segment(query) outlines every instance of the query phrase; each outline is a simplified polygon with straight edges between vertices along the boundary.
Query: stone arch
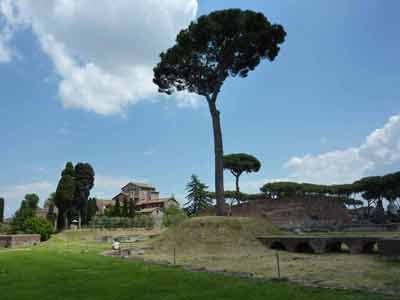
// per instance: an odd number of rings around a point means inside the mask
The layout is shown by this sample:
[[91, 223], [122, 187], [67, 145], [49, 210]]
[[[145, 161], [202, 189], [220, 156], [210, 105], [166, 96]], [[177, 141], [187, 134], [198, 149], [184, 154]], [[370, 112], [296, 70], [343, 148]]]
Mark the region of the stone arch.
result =
[[306, 253], [314, 253], [314, 251], [313, 249], [307, 241], [303, 241], [305, 242], [301, 242], [297, 244], [296, 244], [295, 248], [295, 252]]
[[342, 250], [342, 242], [332, 242], [334, 243], [329, 243], [327, 246], [327, 250], [333, 252], [341, 252]]
[[373, 242], [369, 242], [364, 244], [362, 248], [362, 253], [371, 254], [375, 252], [375, 247], [377, 243], [375, 241]]
[[270, 245], [270, 249], [277, 250], [282, 250], [286, 251], [287, 250], [285, 245], [281, 242], [279, 241], [275, 241]]

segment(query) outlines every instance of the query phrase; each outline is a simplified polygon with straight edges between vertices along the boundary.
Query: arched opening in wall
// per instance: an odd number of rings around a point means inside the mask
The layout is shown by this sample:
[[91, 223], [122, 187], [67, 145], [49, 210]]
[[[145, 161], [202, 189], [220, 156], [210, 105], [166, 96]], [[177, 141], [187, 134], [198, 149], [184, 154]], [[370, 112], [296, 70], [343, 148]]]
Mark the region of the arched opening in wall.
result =
[[295, 248], [295, 252], [306, 253], [314, 253], [314, 251], [311, 247], [308, 242], [302, 242], [298, 244], [297, 244]]
[[363, 246], [362, 251], [362, 253], [370, 254], [378, 252], [378, 246], [376, 242], [369, 242], [371, 243], [367, 243]]
[[343, 252], [347, 252], [350, 253], [350, 244], [346, 243], [343, 242], [341, 246], [341, 248]]
[[270, 246], [270, 249], [277, 250], [281, 250], [286, 251], [286, 248], [284, 244], [278, 241], [273, 242]]
[[330, 252], [348, 252], [348, 246], [346, 250], [346, 245], [342, 244], [342, 242], [336, 242], [328, 244], [327, 249]]

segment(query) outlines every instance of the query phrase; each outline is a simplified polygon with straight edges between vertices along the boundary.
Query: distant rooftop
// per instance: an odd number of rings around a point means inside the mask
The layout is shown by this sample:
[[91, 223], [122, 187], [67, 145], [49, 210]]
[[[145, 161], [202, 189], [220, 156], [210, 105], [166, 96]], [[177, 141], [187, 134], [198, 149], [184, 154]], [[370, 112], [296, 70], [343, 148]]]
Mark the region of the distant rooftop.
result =
[[144, 188], [148, 188], [155, 189], [155, 187], [150, 184], [146, 183], [136, 182], [130, 182], [123, 187], [124, 188], [129, 185], [134, 185]]

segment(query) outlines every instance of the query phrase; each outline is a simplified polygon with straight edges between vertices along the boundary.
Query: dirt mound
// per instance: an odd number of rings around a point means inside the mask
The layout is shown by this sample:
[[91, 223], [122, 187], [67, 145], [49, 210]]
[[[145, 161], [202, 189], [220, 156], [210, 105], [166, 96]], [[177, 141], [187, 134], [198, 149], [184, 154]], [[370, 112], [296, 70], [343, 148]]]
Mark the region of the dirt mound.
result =
[[256, 240], [256, 235], [275, 234], [280, 234], [280, 231], [267, 221], [259, 219], [232, 217], [197, 217], [188, 220], [177, 226], [170, 228], [152, 242], [153, 250], [158, 252], [169, 251], [174, 248], [181, 252], [187, 252], [206, 253], [210, 254], [235, 249], [235, 251], [247, 250], [256, 247], [262, 247], [260, 243]]

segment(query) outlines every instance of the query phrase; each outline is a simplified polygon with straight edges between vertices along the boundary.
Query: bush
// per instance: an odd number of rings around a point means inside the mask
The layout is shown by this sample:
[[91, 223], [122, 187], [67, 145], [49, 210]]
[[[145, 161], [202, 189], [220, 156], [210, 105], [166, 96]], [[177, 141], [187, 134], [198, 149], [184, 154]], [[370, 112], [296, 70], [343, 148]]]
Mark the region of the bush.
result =
[[165, 210], [163, 218], [163, 225], [167, 227], [180, 224], [182, 222], [186, 219], [187, 219], [187, 215], [186, 214], [183, 210], [176, 206], [171, 206]]
[[10, 225], [12, 224], [6, 223], [0, 223], [0, 234], [10, 234], [14, 232], [14, 230], [12, 226]]
[[103, 228], [152, 228], [154, 225], [154, 221], [152, 217], [144, 215], [137, 215], [133, 218], [123, 217], [110, 217], [106, 216], [96, 217], [90, 222], [90, 227]]
[[41, 238], [41, 241], [45, 241], [48, 240], [53, 232], [53, 227], [51, 223], [45, 219], [43, 218], [33, 217], [28, 219], [24, 222], [23, 229], [24, 233], [31, 234], [40, 234]]
[[133, 219], [135, 223], [135, 227], [142, 227], [149, 228], [153, 228], [154, 224], [154, 221], [152, 217], [147, 215], [141, 214], [137, 214]]

